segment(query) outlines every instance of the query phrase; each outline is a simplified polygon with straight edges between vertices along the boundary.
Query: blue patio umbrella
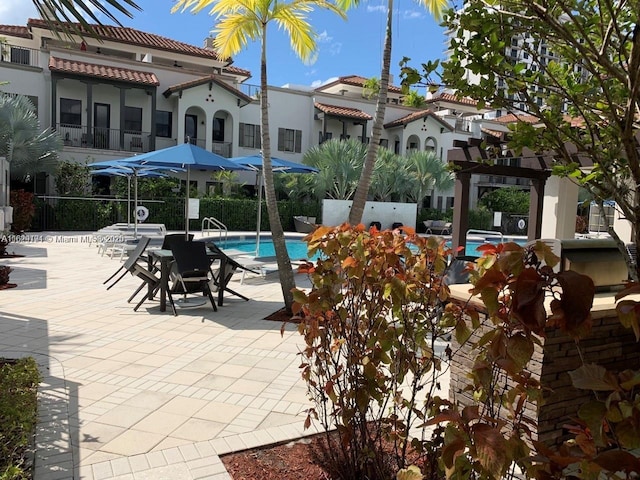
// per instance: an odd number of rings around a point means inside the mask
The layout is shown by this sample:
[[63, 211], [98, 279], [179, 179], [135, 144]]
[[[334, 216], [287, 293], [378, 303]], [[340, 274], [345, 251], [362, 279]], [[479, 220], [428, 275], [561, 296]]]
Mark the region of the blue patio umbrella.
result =
[[[127, 224], [131, 225], [131, 178], [134, 177], [134, 201], [137, 206], [137, 178], [141, 177], [146, 178], [160, 178], [167, 177], [167, 175], [155, 169], [144, 169], [137, 171], [129, 167], [125, 167], [120, 165], [116, 165], [115, 162], [108, 162], [115, 165], [110, 167], [90, 170], [89, 174], [96, 176], [118, 176], [127, 178]], [[134, 235], [137, 239], [137, 219], [136, 217], [134, 228]], [[91, 165], [92, 167], [105, 162], [99, 162]]]
[[[263, 178], [262, 170], [263, 166], [262, 155], [252, 155], [248, 156], [234, 157], [229, 160], [239, 165], [242, 165], [256, 172], [258, 188], [258, 203], [257, 216], [256, 239], [256, 256], [258, 256], [260, 241], [261, 209]], [[282, 159], [275, 157], [271, 157], [273, 171], [279, 173], [317, 173], [320, 171], [317, 168], [291, 161]]]
[[186, 170], [186, 190], [185, 213], [185, 235], [188, 235], [189, 227], [189, 193], [190, 171], [192, 167], [201, 170], [217, 171], [224, 170], [248, 170], [248, 168], [232, 162], [221, 156], [189, 143], [186, 143], [118, 160], [119, 163], [123, 165], [141, 169], [152, 167], [168, 170], [177, 169], [182, 169]]

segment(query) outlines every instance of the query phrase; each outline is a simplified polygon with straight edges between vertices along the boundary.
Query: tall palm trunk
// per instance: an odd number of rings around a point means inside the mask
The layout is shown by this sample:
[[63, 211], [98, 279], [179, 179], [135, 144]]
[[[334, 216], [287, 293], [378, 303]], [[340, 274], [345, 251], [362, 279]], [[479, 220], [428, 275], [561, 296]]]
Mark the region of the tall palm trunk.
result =
[[377, 156], [384, 121], [388, 91], [392, 41], [393, 0], [388, 0], [387, 11], [387, 18], [380, 85], [371, 137], [368, 147], [360, 179], [353, 199], [352, 206], [348, 220], [350, 224], [355, 225], [361, 222], [367, 198], [372, 180], [372, 176]]
[[266, 35], [267, 25], [263, 23], [261, 59], [261, 131], [263, 172], [266, 202], [273, 242], [275, 249], [280, 281], [286, 310], [291, 313], [293, 302], [292, 288], [295, 288], [295, 281], [291, 264], [286, 247], [283, 228], [280, 219], [277, 204], [271, 156], [268, 111], [268, 97], [266, 51]]

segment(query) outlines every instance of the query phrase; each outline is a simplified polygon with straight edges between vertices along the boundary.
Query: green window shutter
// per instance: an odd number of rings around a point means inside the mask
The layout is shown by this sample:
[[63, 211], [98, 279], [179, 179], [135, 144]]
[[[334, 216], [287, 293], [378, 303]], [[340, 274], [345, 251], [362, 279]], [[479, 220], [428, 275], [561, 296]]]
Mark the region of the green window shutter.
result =
[[255, 148], [261, 148], [261, 129], [260, 125], [256, 125], [254, 126], [255, 130], [256, 134], [255, 133], [255, 138], [254, 142]]
[[278, 151], [284, 151], [285, 149], [285, 129], [279, 127], [278, 132]]
[[244, 129], [245, 125], [244, 123], [240, 123], [239, 126], [239, 146], [245, 147], [244, 136]]
[[302, 131], [298, 130], [295, 130], [295, 149], [294, 149], [296, 153], [300, 153], [301, 151]]

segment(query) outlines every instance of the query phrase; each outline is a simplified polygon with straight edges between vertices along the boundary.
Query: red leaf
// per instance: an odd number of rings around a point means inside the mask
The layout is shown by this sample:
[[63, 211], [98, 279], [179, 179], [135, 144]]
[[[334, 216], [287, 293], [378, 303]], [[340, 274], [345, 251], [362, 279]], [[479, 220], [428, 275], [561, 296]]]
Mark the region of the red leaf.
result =
[[619, 450], [611, 450], [602, 453], [595, 457], [593, 462], [610, 472], [616, 472], [620, 471], [629, 472], [640, 472], [640, 460], [633, 455], [631, 453]]
[[495, 265], [488, 270], [484, 274], [477, 282], [471, 292], [474, 296], [481, 292], [486, 288], [501, 288], [504, 284], [506, 282], [507, 278], [504, 273], [499, 270]]
[[565, 271], [557, 274], [557, 279], [562, 289], [562, 295], [561, 300], [557, 303], [552, 302], [552, 308], [555, 317], [556, 312], [561, 313], [556, 320], [560, 320], [558, 323], [560, 328], [574, 338], [581, 338], [590, 331], [591, 323], [590, 311], [592, 307], [595, 293], [595, 287], [593, 281], [590, 277], [571, 271]]
[[513, 293], [513, 308], [512, 313], [515, 318], [530, 331], [540, 335], [544, 334], [544, 329], [546, 321], [546, 311], [544, 307], [545, 291], [544, 292], [545, 283], [535, 269], [526, 268], [518, 277], [514, 286]]

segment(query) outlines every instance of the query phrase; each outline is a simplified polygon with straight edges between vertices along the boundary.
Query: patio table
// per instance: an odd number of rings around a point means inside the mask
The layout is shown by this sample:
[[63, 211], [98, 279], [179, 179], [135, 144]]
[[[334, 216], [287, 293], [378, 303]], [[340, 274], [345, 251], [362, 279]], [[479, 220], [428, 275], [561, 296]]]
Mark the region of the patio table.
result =
[[[166, 306], [167, 292], [169, 288], [169, 280], [171, 265], [173, 258], [173, 254], [171, 250], [162, 249], [147, 250], [149, 269], [152, 270], [154, 265], [160, 264], [160, 312], [166, 311]], [[218, 254], [207, 250], [207, 255], [212, 262], [218, 260], [220, 261], [220, 267], [221, 271], [225, 271], [226, 265], [226, 259]], [[223, 296], [226, 285], [224, 283], [224, 275], [220, 275], [218, 290], [218, 305], [223, 306]]]

